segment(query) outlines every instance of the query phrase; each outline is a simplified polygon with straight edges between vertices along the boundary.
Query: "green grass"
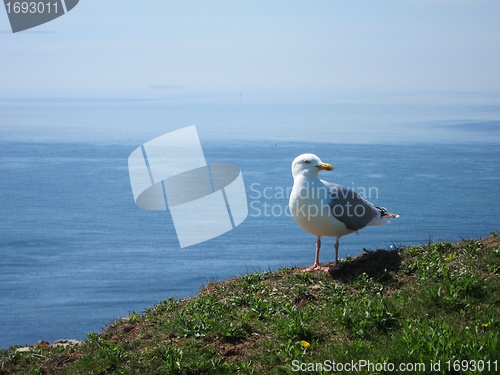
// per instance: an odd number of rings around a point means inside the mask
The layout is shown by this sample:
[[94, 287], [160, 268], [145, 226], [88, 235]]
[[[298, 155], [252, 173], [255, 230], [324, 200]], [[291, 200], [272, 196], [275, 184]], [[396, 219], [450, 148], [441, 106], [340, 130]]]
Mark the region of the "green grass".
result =
[[339, 270], [331, 274], [320, 272], [302, 273], [297, 269], [283, 269], [274, 273], [256, 273], [223, 282], [209, 283], [197, 297], [181, 300], [166, 300], [141, 313], [134, 313], [109, 325], [104, 332], [89, 334], [87, 340], [79, 347], [63, 349], [34, 348], [28, 353], [16, 353], [14, 347], [0, 352], [0, 373], [8, 374], [288, 374], [300, 369], [316, 373], [328, 373], [334, 362], [338, 365], [355, 364], [353, 373], [404, 373], [397, 370], [400, 364], [416, 366], [421, 363], [427, 367], [414, 367], [413, 373], [431, 373], [431, 367], [439, 365], [441, 370], [432, 373], [476, 373], [474, 366], [482, 368], [482, 374], [499, 372], [500, 368], [500, 237], [495, 233], [487, 239], [415, 246], [393, 251], [378, 250], [341, 262]]

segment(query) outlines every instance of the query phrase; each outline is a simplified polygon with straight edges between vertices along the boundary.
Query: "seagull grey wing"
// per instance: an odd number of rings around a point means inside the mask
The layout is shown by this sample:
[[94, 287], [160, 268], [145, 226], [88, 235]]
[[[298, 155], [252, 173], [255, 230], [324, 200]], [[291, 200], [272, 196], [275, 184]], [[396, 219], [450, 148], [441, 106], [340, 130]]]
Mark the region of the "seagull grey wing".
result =
[[358, 194], [353, 190], [340, 185], [321, 180], [330, 190], [330, 201], [329, 203], [333, 216], [346, 225], [348, 229], [357, 231], [368, 225], [371, 221], [379, 216], [379, 210], [373, 205]]

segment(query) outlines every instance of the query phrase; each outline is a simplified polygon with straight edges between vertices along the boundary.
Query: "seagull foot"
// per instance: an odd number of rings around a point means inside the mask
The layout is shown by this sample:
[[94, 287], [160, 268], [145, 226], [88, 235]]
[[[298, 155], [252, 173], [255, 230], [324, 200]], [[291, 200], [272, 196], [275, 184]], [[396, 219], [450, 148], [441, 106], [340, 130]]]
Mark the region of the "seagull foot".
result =
[[303, 273], [307, 272], [316, 271], [320, 271], [329, 272], [329, 266], [323, 267], [319, 264], [316, 263], [311, 266], [302, 270], [301, 272]]

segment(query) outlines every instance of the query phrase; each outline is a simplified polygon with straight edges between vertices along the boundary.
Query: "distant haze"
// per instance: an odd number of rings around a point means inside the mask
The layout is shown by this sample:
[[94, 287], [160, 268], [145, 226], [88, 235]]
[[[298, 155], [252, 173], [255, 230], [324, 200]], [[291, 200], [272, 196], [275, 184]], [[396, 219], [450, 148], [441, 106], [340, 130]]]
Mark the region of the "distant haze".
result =
[[69, 95], [80, 96], [128, 94], [165, 95], [180, 91], [228, 91], [243, 92], [251, 90], [334, 90], [355, 89], [400, 90], [491, 91], [500, 90], [500, 21], [500, 2], [483, 0], [406, 0], [337, 1], [327, 0], [190, 0], [164, 1], [85, 0], [71, 12], [53, 21], [27, 31], [12, 35], [5, 10], [0, 12], [0, 97], [34, 95]]

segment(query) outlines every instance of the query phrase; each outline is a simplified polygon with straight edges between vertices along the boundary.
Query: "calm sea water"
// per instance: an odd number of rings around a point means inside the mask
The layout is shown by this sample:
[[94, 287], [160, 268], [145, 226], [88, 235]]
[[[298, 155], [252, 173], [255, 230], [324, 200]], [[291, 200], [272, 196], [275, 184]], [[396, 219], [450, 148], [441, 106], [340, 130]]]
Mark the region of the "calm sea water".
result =
[[[323, 178], [352, 187], [375, 203], [401, 215], [388, 226], [365, 228], [360, 234], [341, 238], [340, 257], [355, 256], [365, 248], [372, 249], [442, 240], [450, 241], [487, 236], [491, 230], [500, 230], [500, 95], [385, 96], [372, 95], [333, 98], [327, 101], [289, 102], [230, 99], [182, 101], [156, 100], [2, 100], [0, 107], [0, 347], [66, 338], [84, 339], [88, 332], [99, 331], [110, 321], [144, 309], [172, 296], [178, 298], [194, 295], [208, 281], [293, 266], [308, 266], [313, 263], [315, 239], [298, 228], [287, 211], [288, 193], [292, 183], [290, 163], [299, 153], [312, 152], [336, 166], [334, 172], [323, 172]], [[128, 156], [139, 145], [159, 135], [192, 124], [196, 124], [208, 162], [233, 162], [241, 167], [247, 191], [249, 215], [245, 222], [232, 231], [214, 239], [189, 248], [180, 249], [170, 216], [167, 212], [144, 211], [134, 207], [127, 167]], [[324, 240], [321, 261], [333, 261], [333, 242]]]

